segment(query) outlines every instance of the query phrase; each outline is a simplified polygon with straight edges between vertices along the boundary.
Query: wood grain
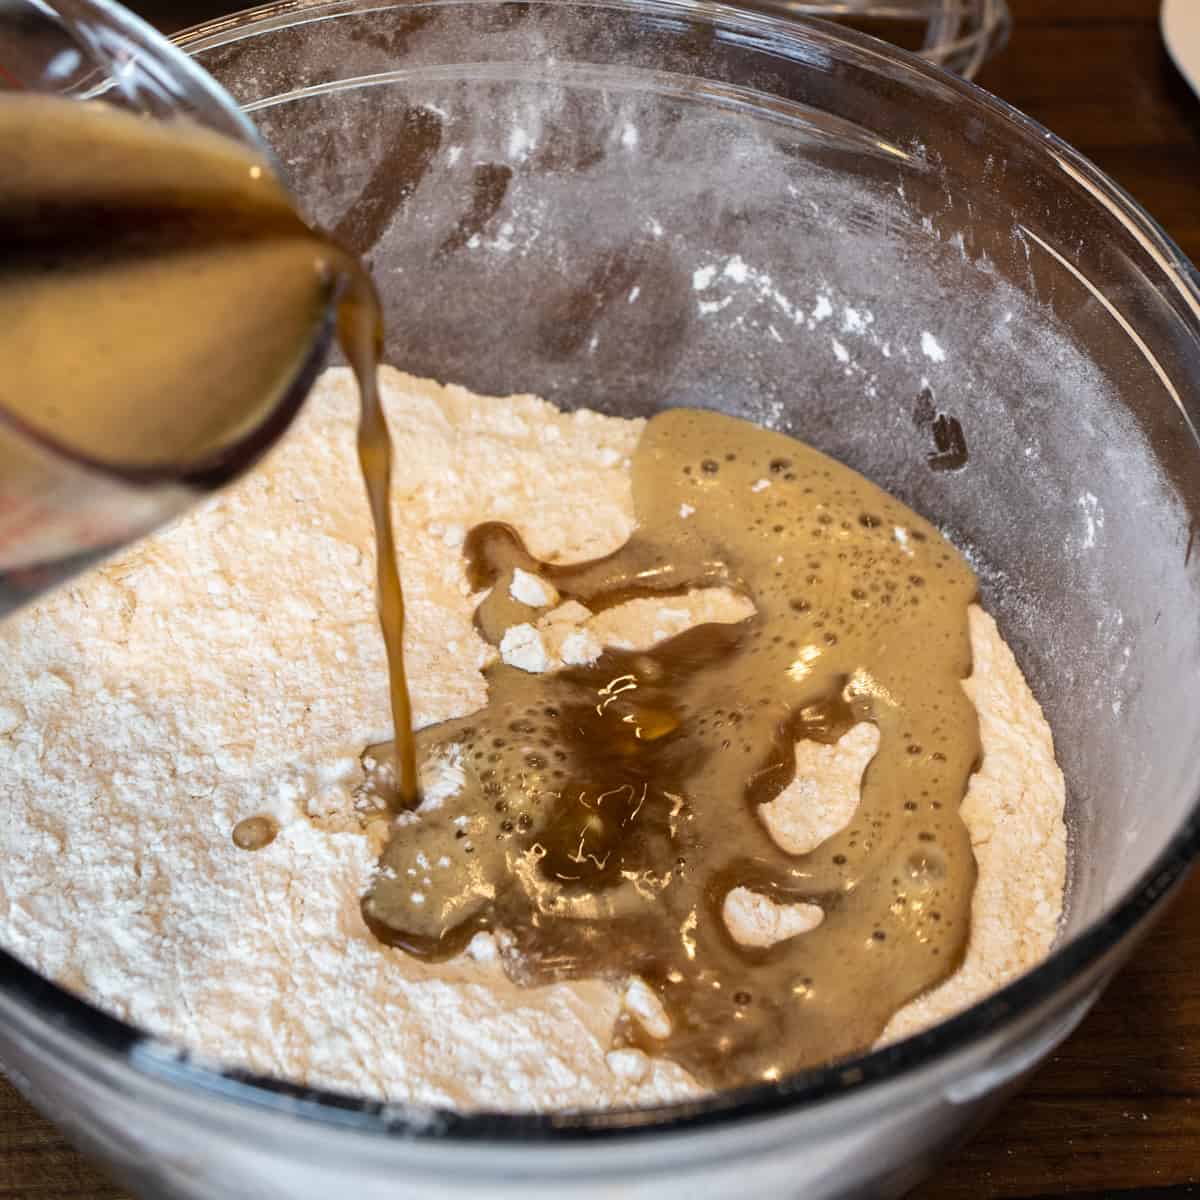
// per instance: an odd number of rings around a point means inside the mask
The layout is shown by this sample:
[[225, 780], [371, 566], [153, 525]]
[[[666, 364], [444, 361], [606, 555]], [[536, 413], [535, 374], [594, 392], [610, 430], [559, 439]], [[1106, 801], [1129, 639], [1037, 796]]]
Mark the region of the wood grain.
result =
[[[1008, 49], [982, 72], [979, 82], [1039, 121], [1094, 160], [1139, 200], [1194, 261], [1200, 260], [1200, 103], [1171, 63], [1158, 31], [1158, 0], [1059, 0], [1019, 0], [1013, 5], [1018, 23]], [[1110, 10], [1131, 14], [1129, 20], [1115, 20], [1111, 15], [1073, 23], [1063, 16], [1074, 8], [1098, 13]]]
[[102, 1172], [76, 1152], [56, 1129], [33, 1110], [4, 1078], [0, 1075], [0, 1200], [126, 1200], [125, 1194], [115, 1187]]
[[[1200, 1194], [1200, 877], [1193, 877], [1166, 918], [1084, 1024], [987, 1129], [914, 1194], [915, 1200], [1101, 1200], [1171, 1200]], [[1148, 208], [1194, 260], [1200, 260], [1200, 103], [1173, 69], [1158, 37], [1158, 0], [1011, 0], [1017, 26], [1008, 50], [986, 69], [979, 82], [1051, 128], [1098, 163]], [[124, 1200], [124, 1196], [0, 1079], [0, 1200]], [[177, 28], [238, 7], [205, 0], [145, 0], [135, 8], [165, 27]]]

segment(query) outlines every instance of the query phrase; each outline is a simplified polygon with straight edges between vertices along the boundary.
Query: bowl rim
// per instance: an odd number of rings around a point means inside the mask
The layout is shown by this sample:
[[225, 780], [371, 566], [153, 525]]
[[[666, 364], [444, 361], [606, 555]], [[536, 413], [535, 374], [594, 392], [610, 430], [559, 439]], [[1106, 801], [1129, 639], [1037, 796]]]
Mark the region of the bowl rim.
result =
[[[766, 1083], [722, 1091], [702, 1099], [652, 1107], [541, 1113], [470, 1112], [377, 1101], [213, 1064], [105, 1012], [40, 975], [0, 947], [0, 994], [32, 1011], [40, 1021], [148, 1078], [268, 1113], [299, 1117], [327, 1128], [428, 1143], [457, 1142], [506, 1146], [583, 1143], [642, 1135], [662, 1135], [780, 1115], [852, 1095], [864, 1095], [885, 1083], [938, 1065], [1020, 1019], [1096, 970], [1125, 936], [1148, 920], [1182, 881], [1200, 853], [1200, 800], [1200, 794], [1161, 852], [1107, 911], [1053, 951], [1037, 966], [947, 1021], [866, 1055]], [[610, 8], [672, 15], [795, 39], [800, 33], [834, 51], [882, 61], [954, 91], [988, 118], [1039, 144], [1039, 152], [1073, 176], [1149, 254], [1187, 311], [1200, 340], [1200, 275], [1163, 229], [1128, 192], [1060, 138], [1001, 99], [913, 54], [834, 23], [786, 16], [786, 0], [756, 0], [748, 7], [735, 7], [720, 0], [520, 0], [524, 4], [556, 4], [581, 8]], [[512, 0], [280, 0], [183, 30], [172, 40], [189, 55], [294, 23], [369, 9], [424, 5], [490, 7]], [[1200, 415], [1183, 409], [1195, 430]]]

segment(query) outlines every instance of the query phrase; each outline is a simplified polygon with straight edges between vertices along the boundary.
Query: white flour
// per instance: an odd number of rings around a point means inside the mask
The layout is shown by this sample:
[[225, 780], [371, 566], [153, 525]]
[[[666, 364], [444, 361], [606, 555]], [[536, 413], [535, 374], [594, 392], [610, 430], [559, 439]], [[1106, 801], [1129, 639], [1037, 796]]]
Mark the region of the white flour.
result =
[[[598, 982], [523, 991], [504, 980], [485, 937], [462, 962], [431, 969], [373, 942], [357, 909], [383, 831], [362, 829], [352, 803], [363, 745], [390, 734], [384, 657], [374, 611], [371, 530], [353, 451], [357, 401], [347, 372], [325, 375], [289, 439], [251, 479], [0, 629], [0, 769], [6, 809], [0, 828], [0, 941], [39, 970], [121, 1017], [234, 1064], [371, 1096], [470, 1107], [537, 1109], [659, 1102], [695, 1093], [695, 1085], [674, 1065], [606, 1049], [623, 990]], [[615, 549], [632, 528], [628, 464], [642, 425], [583, 412], [565, 416], [532, 397], [485, 401], [385, 370], [382, 386], [399, 462], [393, 506], [409, 610], [408, 657], [418, 724], [471, 712], [486, 698], [479, 670], [490, 651], [476, 635], [459, 551], [466, 528], [485, 518], [516, 523], [536, 556], [571, 560]], [[965, 804], [981, 867], [972, 944], [961, 972], [895, 1017], [889, 1036], [932, 1022], [1029, 967], [1049, 949], [1061, 905], [1064, 857], [1063, 796], [1048, 730], [989, 618], [972, 616], [985, 761]], [[548, 658], [593, 655], [598, 642], [667, 636], [697, 616], [677, 600], [613, 623], [611, 615], [536, 631]], [[796, 791], [808, 811], [826, 780], [830, 810], [850, 808], [864, 761], [861, 740], [827, 761], [802, 760]], [[229, 833], [240, 818], [269, 812], [283, 827], [272, 845], [252, 855], [234, 848]], [[797, 919], [744, 905], [761, 931], [802, 929]], [[454, 763], [441, 763], [428, 795], [454, 788]], [[623, 999], [655, 1020], [652, 1004], [635, 989]]]

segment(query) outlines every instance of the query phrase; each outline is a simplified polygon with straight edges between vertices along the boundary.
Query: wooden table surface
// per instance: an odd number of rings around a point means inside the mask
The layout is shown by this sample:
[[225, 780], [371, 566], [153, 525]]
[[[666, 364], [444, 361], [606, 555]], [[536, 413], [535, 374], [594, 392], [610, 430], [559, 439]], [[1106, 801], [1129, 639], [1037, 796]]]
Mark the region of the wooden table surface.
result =
[[[1200, 1193], [1200, 878], [1197, 874], [1142, 951], [1080, 1028], [988, 1128], [914, 1195], [919, 1200], [986, 1200], [990, 1198], [1121, 1197], [1171, 1200]], [[1194, 261], [1200, 262], [1200, 103], [1168, 61], [1157, 27], [1158, 0], [1011, 0], [1017, 24], [1009, 49], [985, 68], [979, 82], [1036, 118], [1097, 161], [1156, 216]], [[125, 1200], [124, 1194], [75, 1151], [0, 1078], [0, 1200]], [[131, 6], [174, 28], [238, 6], [202, 0], [145, 0]]]

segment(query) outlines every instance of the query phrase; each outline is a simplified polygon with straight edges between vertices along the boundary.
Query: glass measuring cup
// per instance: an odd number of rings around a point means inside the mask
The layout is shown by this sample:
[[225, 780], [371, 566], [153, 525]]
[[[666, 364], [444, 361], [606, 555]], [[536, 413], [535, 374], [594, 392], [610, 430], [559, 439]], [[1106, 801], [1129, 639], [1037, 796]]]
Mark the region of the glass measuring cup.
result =
[[[0, 390], [0, 616], [179, 513], [206, 492], [243, 472], [279, 437], [297, 411], [322, 361], [332, 332], [332, 310], [317, 314], [287, 376], [249, 419], [244, 409], [229, 412], [229, 437], [197, 460], [135, 465], [93, 457], [67, 435], [32, 424]], [[235, 103], [201, 69], [136, 17], [106, 0], [0, 0], [0, 105], [11, 95], [33, 92], [116, 106], [158, 121], [188, 121], [237, 140], [274, 169], [273, 159]], [[53, 397], [58, 406], [70, 408], [70, 395]]]

